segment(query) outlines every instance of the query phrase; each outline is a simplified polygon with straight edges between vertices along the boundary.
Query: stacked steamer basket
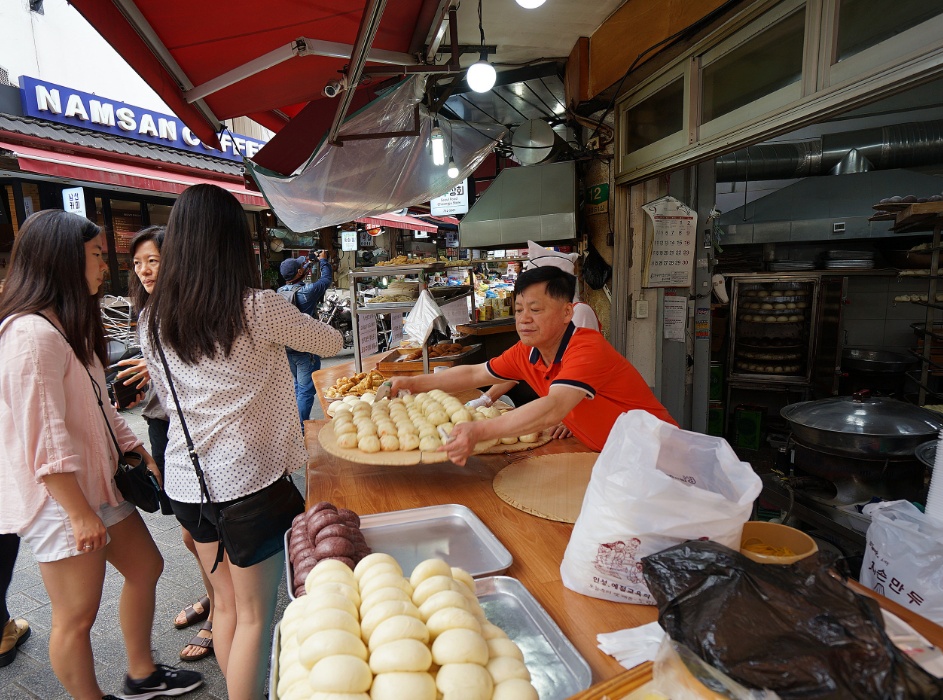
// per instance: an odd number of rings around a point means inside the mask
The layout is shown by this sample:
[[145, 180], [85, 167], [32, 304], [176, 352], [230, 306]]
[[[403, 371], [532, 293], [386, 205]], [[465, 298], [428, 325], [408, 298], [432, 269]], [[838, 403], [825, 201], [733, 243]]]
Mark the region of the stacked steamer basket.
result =
[[782, 378], [804, 376], [807, 370], [805, 349], [808, 345], [813, 299], [813, 285], [805, 282], [761, 282], [741, 286], [737, 303], [737, 331], [733, 371], [739, 375], [764, 375]]

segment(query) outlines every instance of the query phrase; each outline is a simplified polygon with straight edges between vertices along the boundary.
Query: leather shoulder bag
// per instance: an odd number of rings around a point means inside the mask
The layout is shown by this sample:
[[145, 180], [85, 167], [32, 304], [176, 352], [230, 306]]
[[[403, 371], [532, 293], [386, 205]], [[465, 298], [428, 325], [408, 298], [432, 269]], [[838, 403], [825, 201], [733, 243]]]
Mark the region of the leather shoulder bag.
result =
[[232, 564], [242, 568], [249, 567], [270, 557], [283, 547], [284, 533], [291, 527], [293, 519], [305, 510], [304, 498], [287, 473], [268, 486], [250, 495], [222, 507], [215, 503], [210, 495], [202, 468], [186, 423], [162, 346], [158, 339], [156, 346], [175, 405], [188, 448], [188, 453], [201, 486], [201, 508], [204, 496], [216, 513], [216, 523], [220, 538], [216, 559], [211, 574], [222, 560], [224, 550]]

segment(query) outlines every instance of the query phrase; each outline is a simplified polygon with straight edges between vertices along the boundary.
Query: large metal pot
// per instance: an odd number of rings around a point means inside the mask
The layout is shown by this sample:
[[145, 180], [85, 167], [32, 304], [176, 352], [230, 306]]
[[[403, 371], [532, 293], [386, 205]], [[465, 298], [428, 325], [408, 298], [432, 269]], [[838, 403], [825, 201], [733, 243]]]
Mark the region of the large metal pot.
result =
[[869, 392], [862, 391], [853, 395], [791, 404], [781, 409], [781, 414], [788, 422], [795, 438], [806, 445], [835, 455], [870, 459], [885, 459], [912, 456], [917, 446], [937, 436], [943, 423], [935, 413], [902, 401], [881, 397], [871, 397]]
[[896, 352], [855, 348], [847, 348], [843, 351], [842, 362], [842, 368], [852, 371], [875, 373], [902, 373], [912, 368], [919, 362], [918, 358], [911, 355]]

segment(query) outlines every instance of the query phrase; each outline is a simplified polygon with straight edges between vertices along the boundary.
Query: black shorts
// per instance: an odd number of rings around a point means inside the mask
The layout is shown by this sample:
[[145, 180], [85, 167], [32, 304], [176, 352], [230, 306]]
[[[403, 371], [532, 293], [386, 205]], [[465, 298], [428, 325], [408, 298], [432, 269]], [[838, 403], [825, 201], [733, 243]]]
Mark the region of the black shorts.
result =
[[222, 508], [242, 500], [249, 496], [215, 504], [205, 503], [188, 503], [180, 502], [170, 499], [173, 512], [178, 521], [191, 535], [194, 541], [201, 543], [214, 543], [220, 541], [220, 535], [217, 527], [216, 508]]

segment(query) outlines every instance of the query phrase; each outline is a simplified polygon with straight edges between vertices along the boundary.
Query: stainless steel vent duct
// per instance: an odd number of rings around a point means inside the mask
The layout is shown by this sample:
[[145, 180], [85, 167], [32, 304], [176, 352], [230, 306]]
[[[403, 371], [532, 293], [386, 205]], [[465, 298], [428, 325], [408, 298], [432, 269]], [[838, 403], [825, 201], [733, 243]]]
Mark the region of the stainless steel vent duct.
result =
[[[943, 162], [943, 120], [925, 122], [913, 122], [827, 135], [814, 139], [790, 143], [780, 142], [756, 145], [719, 157], [716, 161], [716, 178], [718, 182], [725, 182], [790, 179], [844, 172], [858, 172], [871, 169], [909, 168]], [[859, 170], [845, 170], [842, 162], [855, 161]], [[858, 152], [849, 157], [851, 151]]]

